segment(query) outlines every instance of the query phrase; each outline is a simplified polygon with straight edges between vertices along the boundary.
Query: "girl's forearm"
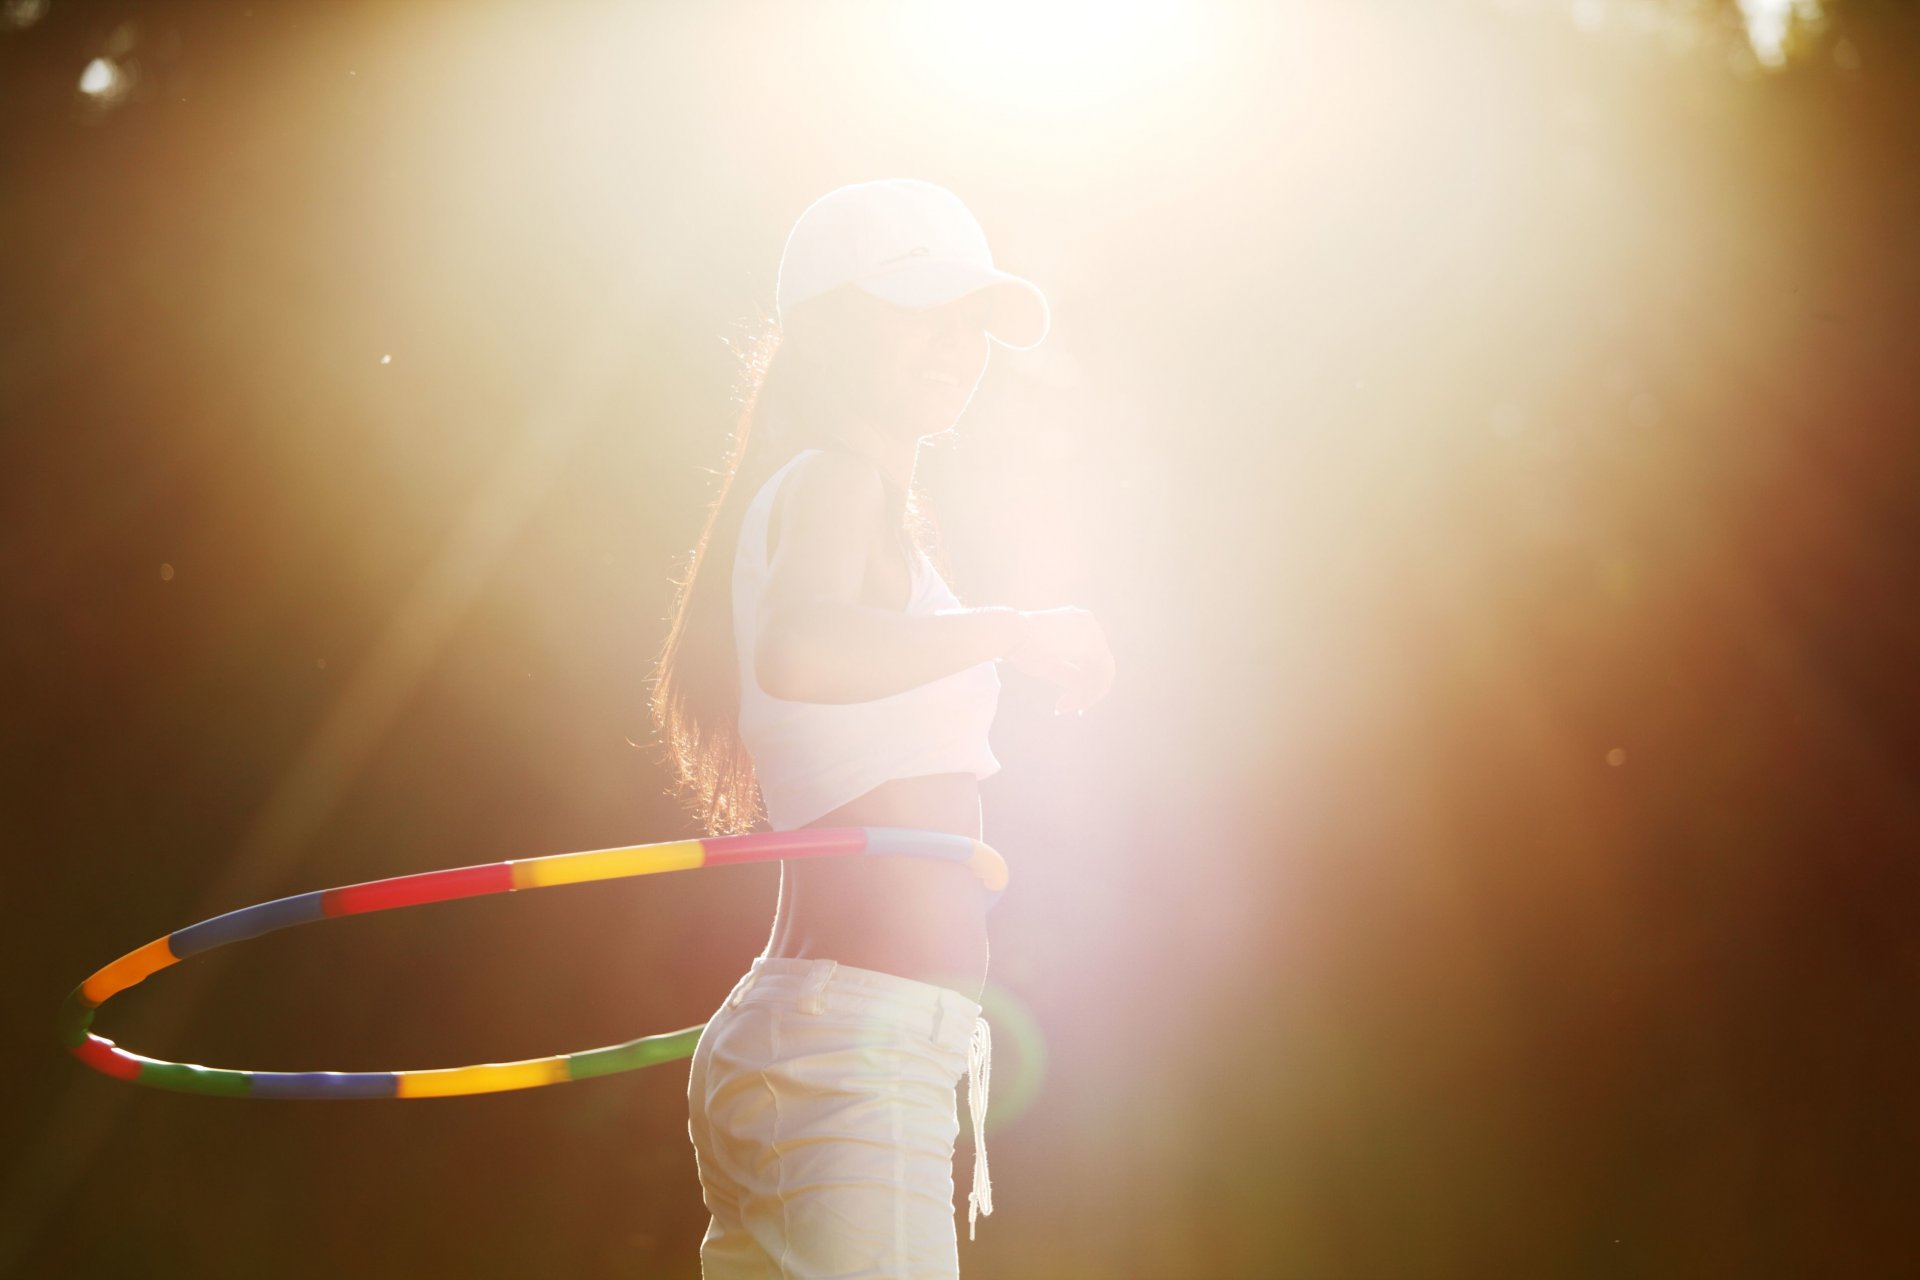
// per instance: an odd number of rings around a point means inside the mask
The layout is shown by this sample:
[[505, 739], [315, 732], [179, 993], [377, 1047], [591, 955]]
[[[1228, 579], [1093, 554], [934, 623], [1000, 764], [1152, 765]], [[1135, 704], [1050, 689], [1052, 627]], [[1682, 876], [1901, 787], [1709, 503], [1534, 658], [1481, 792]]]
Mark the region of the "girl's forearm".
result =
[[767, 618], [756, 644], [757, 674], [762, 689], [782, 700], [838, 704], [863, 702], [900, 693], [1010, 652], [1023, 638], [1028, 621], [1018, 611], [1002, 606], [951, 609], [931, 614], [912, 614], [841, 602], [823, 602]]

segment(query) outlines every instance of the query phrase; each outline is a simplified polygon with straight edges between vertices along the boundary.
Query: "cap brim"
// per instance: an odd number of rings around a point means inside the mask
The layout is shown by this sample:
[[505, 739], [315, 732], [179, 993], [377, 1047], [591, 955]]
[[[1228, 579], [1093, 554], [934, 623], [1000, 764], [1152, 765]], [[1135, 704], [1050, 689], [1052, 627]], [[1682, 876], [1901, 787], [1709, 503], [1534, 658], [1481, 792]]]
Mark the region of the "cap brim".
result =
[[1050, 308], [1042, 291], [1030, 281], [997, 269], [958, 263], [925, 260], [905, 262], [885, 273], [854, 282], [871, 295], [899, 305], [915, 309], [943, 305], [984, 289], [992, 289], [994, 298], [986, 329], [992, 338], [1013, 349], [1024, 350], [1037, 346], [1050, 331]]

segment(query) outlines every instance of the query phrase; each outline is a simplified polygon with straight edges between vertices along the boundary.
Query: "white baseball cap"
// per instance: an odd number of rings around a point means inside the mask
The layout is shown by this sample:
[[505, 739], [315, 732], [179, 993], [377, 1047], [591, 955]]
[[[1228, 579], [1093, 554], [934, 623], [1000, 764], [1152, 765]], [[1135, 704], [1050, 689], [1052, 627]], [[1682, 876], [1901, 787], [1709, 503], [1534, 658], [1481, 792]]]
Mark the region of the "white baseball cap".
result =
[[983, 228], [960, 199], [936, 183], [892, 177], [843, 186], [817, 199], [803, 211], [787, 237], [778, 272], [775, 310], [783, 321], [791, 307], [850, 282], [872, 296], [913, 309], [942, 305], [987, 287], [998, 287], [987, 330], [994, 339], [1018, 351], [1038, 346], [1050, 328], [1050, 310], [1044, 294], [1032, 282], [995, 268]]

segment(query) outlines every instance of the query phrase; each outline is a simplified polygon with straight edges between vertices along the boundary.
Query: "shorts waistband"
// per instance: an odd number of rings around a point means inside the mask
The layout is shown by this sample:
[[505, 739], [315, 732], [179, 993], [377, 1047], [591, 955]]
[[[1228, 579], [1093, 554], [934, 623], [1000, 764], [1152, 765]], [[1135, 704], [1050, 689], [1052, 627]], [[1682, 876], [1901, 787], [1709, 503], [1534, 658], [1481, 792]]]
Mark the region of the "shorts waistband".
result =
[[757, 990], [806, 1014], [822, 1014], [834, 1003], [851, 1012], [884, 1011], [886, 1017], [903, 1025], [917, 1025], [944, 1050], [964, 1059], [975, 1148], [973, 1183], [969, 1196], [969, 1239], [974, 1237], [978, 1217], [993, 1213], [984, 1128], [990, 1086], [991, 1036], [980, 1004], [950, 988], [889, 973], [845, 965], [831, 959], [804, 959], [758, 956], [728, 996], [724, 1008], [737, 1008]]
[[898, 975], [848, 965], [829, 959], [804, 959], [758, 956], [727, 998], [727, 1007], [737, 1007], [750, 991], [767, 990], [792, 998], [804, 1012], [823, 1012], [830, 995], [886, 1006], [893, 1015], [908, 1020], [924, 1017], [932, 1038], [964, 1048], [971, 1028], [983, 1011], [979, 1004], [951, 988]]

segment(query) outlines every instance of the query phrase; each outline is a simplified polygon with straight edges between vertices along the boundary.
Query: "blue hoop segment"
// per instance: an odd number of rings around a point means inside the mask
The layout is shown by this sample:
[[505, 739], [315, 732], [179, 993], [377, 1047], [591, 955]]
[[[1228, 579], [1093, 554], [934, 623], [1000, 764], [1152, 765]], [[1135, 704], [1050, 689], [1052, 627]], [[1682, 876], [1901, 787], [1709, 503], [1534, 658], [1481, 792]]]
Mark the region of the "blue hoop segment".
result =
[[638, 1069], [691, 1056], [704, 1024], [604, 1047], [544, 1058], [452, 1068], [379, 1072], [265, 1072], [218, 1068], [149, 1058], [125, 1050], [89, 1030], [96, 1009], [111, 997], [180, 960], [221, 946], [319, 920], [485, 895], [731, 864], [813, 857], [899, 854], [967, 865], [995, 900], [1008, 883], [1005, 861], [990, 846], [965, 836], [910, 828], [842, 827], [750, 834], [577, 852], [415, 874], [286, 897], [225, 913], [157, 939], [98, 970], [70, 993], [60, 1013], [59, 1040], [76, 1058], [104, 1074], [150, 1087], [209, 1095], [299, 1099], [350, 1099], [452, 1096], [537, 1087]]

